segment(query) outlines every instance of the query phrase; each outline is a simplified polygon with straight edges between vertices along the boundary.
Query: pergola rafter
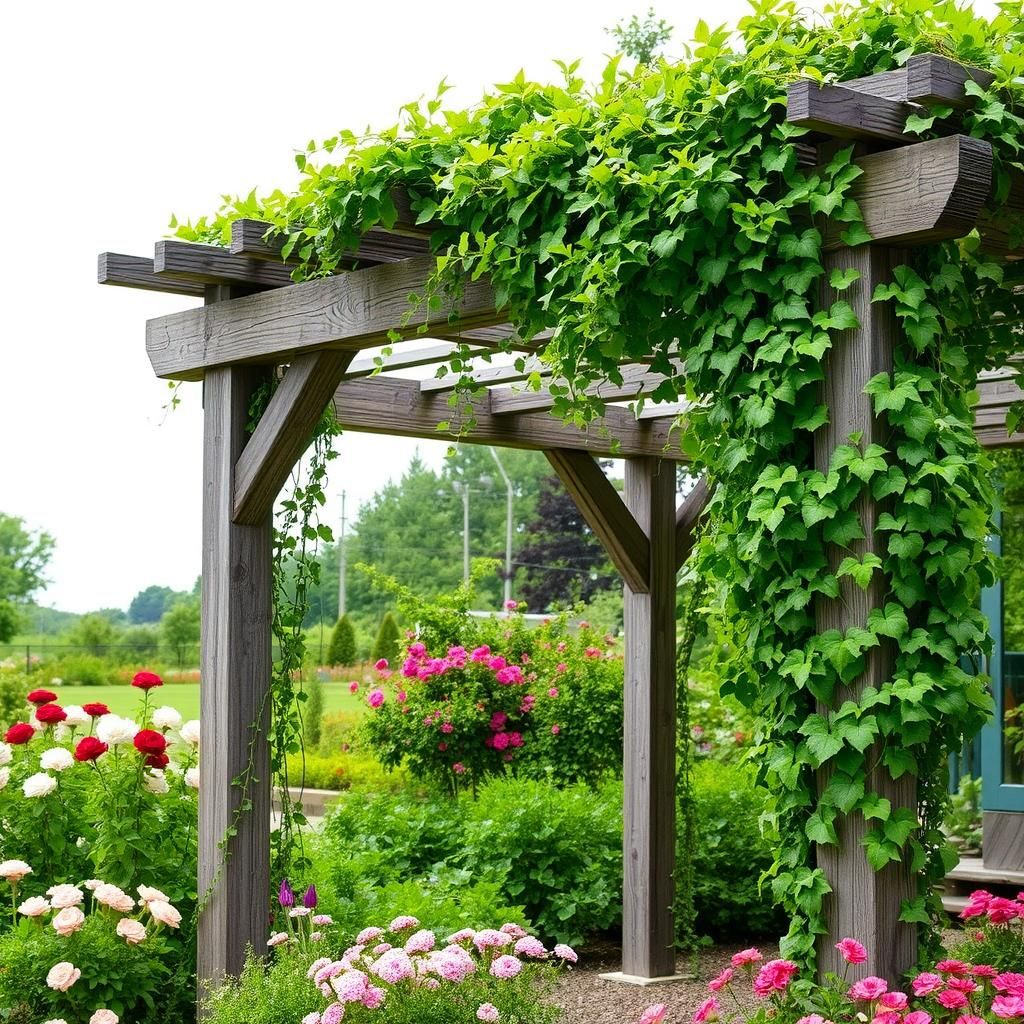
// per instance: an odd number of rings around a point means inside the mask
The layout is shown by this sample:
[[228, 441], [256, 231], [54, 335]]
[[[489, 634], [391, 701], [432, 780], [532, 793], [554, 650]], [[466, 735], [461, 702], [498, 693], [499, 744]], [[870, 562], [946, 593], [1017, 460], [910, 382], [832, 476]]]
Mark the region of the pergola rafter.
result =
[[[243, 796], [231, 787], [249, 758], [248, 744], [270, 677], [270, 519], [273, 502], [327, 404], [346, 430], [543, 450], [626, 583], [624, 973], [638, 980], [673, 974], [672, 880], [675, 856], [675, 576], [690, 551], [710, 493], [704, 481], [676, 508], [676, 463], [685, 461], [680, 442], [688, 403], [648, 401], [667, 378], [642, 361], [624, 360], [613, 380], [597, 382], [589, 391], [607, 403], [600, 418], [583, 429], [550, 416], [563, 386], [538, 356], [545, 338], [517, 339], [485, 278], [471, 282], [441, 311], [410, 305], [409, 294], [424, 295], [435, 264], [427, 243], [430, 225], [417, 225], [407, 197], [392, 195], [399, 217], [392, 230], [370, 230], [355, 248], [350, 264], [332, 276], [295, 284], [266, 225], [249, 220], [233, 224], [230, 249], [162, 241], [153, 260], [112, 254], [100, 256], [100, 283], [205, 298], [205, 306], [149, 320], [145, 342], [156, 375], [175, 380], [205, 380], [203, 624], [203, 690], [204, 758], [200, 837], [201, 883], [221, 879], [199, 922], [199, 974], [207, 981], [240, 969], [246, 945], [263, 946], [266, 921], [252, 910], [267, 885], [269, 790], [264, 738], [255, 740], [259, 767], [250, 797], [257, 812], [236, 822], [227, 862], [218, 846]], [[932, 101], [963, 109], [971, 102], [965, 83], [992, 78], [932, 54], [912, 56], [904, 68], [838, 86], [799, 82], [790, 89], [789, 121], [813, 130], [800, 144], [798, 158], [804, 167], [826, 161], [840, 139], [857, 141], [860, 175], [853, 189], [873, 245], [850, 250], [840, 238], [845, 224], [822, 220], [830, 267], [857, 266], [862, 277], [844, 294], [861, 316], [861, 327], [838, 333], [827, 360], [830, 425], [817, 436], [816, 461], [826, 466], [833, 448], [854, 429], [871, 438], [878, 425], [862, 388], [869, 376], [890, 364], [897, 326], [870, 301], [875, 285], [886, 281], [903, 248], [955, 238], [978, 226], [991, 249], [1010, 257], [1008, 226], [988, 209], [993, 157], [988, 143], [957, 133], [954, 118], [943, 138], [919, 143], [903, 133], [907, 115]], [[909, 882], [898, 872], [866, 875], [854, 820], [848, 846], [819, 854], [834, 889], [828, 908], [831, 935], [820, 944], [825, 967], [838, 929], [865, 939], [877, 955], [874, 971], [898, 977], [913, 952], [913, 930], [894, 921], [885, 904]], [[1004, 374], [980, 380], [977, 436], [988, 446], [1024, 441], [1005, 437], [1006, 410], [1021, 394]], [[859, 623], [878, 595], [845, 593], [846, 600], [816, 607], [820, 624], [842, 629]], [[244, 436], [248, 403], [257, 386], [282, 365], [284, 377], [252, 436]], [[609, 454], [626, 458], [625, 494], [616, 493], [595, 459]], [[873, 528], [876, 508], [864, 499], [865, 553], [877, 542]], [[872, 779], [896, 804], [914, 800], [912, 792]], [[886, 674], [882, 651], [856, 687]], [[396, 373], [437, 365], [432, 379], [406, 379]], [[515, 355], [518, 366], [489, 363], [498, 350]], [[453, 356], [469, 366], [465, 373], [444, 372]], [[542, 389], [509, 387], [536, 376]], [[452, 395], [469, 377], [472, 394]]]

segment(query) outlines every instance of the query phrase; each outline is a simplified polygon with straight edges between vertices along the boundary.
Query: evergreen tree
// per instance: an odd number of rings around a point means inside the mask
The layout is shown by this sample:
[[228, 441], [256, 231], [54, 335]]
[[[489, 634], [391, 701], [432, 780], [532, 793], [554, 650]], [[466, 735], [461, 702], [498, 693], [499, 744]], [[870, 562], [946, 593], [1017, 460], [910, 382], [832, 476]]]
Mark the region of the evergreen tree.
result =
[[354, 628], [350, 619], [347, 614], [340, 618], [333, 632], [327, 658], [328, 664], [338, 666], [349, 666], [354, 664], [356, 660], [355, 637]]
[[383, 617], [373, 647], [371, 657], [374, 663], [382, 658], [391, 661], [397, 656], [400, 640], [400, 631], [392, 613], [388, 611]]
[[321, 730], [324, 711], [324, 697], [323, 686], [320, 680], [314, 677], [306, 687], [307, 699], [304, 703], [302, 713], [304, 731], [303, 736], [304, 744], [307, 751], [315, 752], [319, 746], [321, 739]]

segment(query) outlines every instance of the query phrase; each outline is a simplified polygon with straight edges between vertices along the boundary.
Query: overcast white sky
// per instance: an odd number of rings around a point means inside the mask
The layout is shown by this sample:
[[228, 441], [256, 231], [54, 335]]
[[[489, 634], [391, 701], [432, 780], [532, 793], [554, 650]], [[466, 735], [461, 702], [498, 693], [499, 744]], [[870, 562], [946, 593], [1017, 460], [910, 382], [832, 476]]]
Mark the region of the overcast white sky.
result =
[[[0, 508], [54, 534], [58, 548], [42, 603], [74, 611], [125, 605], [149, 583], [190, 588], [200, 568], [201, 424], [199, 385], [185, 385], [182, 406], [165, 417], [166, 385], [151, 373], [144, 349], [144, 320], [188, 306], [190, 299], [96, 285], [96, 253], [105, 250], [148, 256], [171, 216], [195, 216], [216, 208], [220, 194], [290, 185], [296, 178], [292, 153], [312, 138], [393, 122], [400, 105], [432, 89], [443, 76], [458, 88], [447, 100], [471, 102], [489, 84], [510, 79], [521, 66], [533, 77], [557, 75], [551, 60], [581, 58], [595, 71], [610, 48], [604, 27], [648, 7], [648, 0], [447, 0], [432, 4], [390, 0], [267, 2], [263, 0], [179, 0], [172, 4], [61, 1], [4, 4], [0, 16], [0, 195], [8, 212], [0, 265], [4, 311], [0, 339]], [[352, 509], [406, 466], [416, 442], [347, 434], [332, 475], [331, 491], [347, 490]], [[748, 10], [742, 0], [663, 0], [655, 5], [685, 39], [699, 17], [713, 24], [736, 19]], [[443, 442], [419, 442], [419, 449], [435, 465], [443, 458]]]

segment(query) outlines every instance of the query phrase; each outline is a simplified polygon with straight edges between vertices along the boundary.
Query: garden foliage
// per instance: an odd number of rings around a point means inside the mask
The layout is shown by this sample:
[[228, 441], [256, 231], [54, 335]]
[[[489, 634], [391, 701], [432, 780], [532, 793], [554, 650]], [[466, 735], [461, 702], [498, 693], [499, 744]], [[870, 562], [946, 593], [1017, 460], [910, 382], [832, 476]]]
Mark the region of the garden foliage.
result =
[[[260, 216], [272, 222], [306, 278], [337, 270], [365, 230], [397, 219], [391, 188], [407, 190], [420, 223], [432, 223], [438, 273], [421, 299], [439, 310], [466, 279], [486, 274], [521, 337], [552, 331], [543, 356], [554, 377], [566, 379], [553, 411], [582, 425], [601, 413], [602, 402], [584, 391], [595, 380], [620, 380], [618, 361], [642, 359], [667, 376], [655, 398], [693, 400], [680, 437], [694, 468], [714, 482], [709, 522], [693, 560], [740, 652], [724, 685], [760, 718], [759, 761], [764, 782], [778, 795], [779, 846], [772, 889], [794, 917], [785, 953], [811, 960], [830, 883], [814, 863], [813, 845], [837, 843], [836, 818], [861, 811], [871, 822], [863, 854], [873, 869], [904, 859], [920, 883], [919, 893], [901, 908], [906, 922], [937, 922], [941, 911], [931, 889], [951, 862], [941, 832], [945, 758], [977, 731], [989, 708], [984, 679], [960, 668], [989, 645], [977, 594], [995, 578], [987, 538], [994, 499], [971, 420], [978, 371], [1008, 365], [1024, 303], [975, 235], [913, 251], [870, 299], [890, 306], [900, 325], [893, 372], [875, 376], [866, 390], [890, 429], [884, 445], [853, 437], [816, 465], [813, 435], [828, 419], [821, 397], [822, 367], [837, 333], [858, 325], [849, 297], [864, 287], [855, 271], [825, 269], [820, 219], [829, 217], [851, 247], [870, 240], [851, 190], [860, 173], [850, 145], [820, 164], [801, 163], [796, 146], [807, 132], [786, 122], [785, 86], [798, 78], [834, 82], [892, 70], [914, 53], [936, 49], [995, 73], [991, 88], [969, 81], [960, 131], [990, 141], [995, 154], [994, 206], [1004, 199], [1024, 141], [1024, 122], [1014, 110], [1024, 63], [1024, 20], [1019, 3], [1004, 4], [990, 21], [945, 2], [864, 0], [811, 18], [789, 1], [761, 4], [732, 31], [700, 24], [686, 59], [623, 70], [615, 60], [592, 88], [567, 64], [560, 84], [540, 85], [519, 74], [467, 110], [444, 110], [442, 96], [405, 107], [401, 125], [370, 138], [344, 131], [298, 157], [302, 179], [297, 191], [230, 203], [217, 218], [180, 228], [183, 237], [222, 241], [234, 216]], [[838, 597], [842, 579], [864, 588], [880, 572], [887, 595], [862, 623], [845, 631], [818, 631], [814, 604]], [[885, 544], [880, 554], [829, 563], [827, 546], [850, 547], [865, 535], [857, 506], [865, 494], [887, 504], [877, 526]], [[869, 766], [878, 763], [891, 778], [916, 777], [920, 809], [895, 807], [871, 786]], [[868, 652], [883, 644], [895, 648], [891, 677], [854, 695], [845, 688], [862, 673]], [[939, 107], [908, 119], [910, 137], [932, 138], [950, 111]], [[458, 436], [474, 419], [464, 395], [454, 397], [447, 428]]]

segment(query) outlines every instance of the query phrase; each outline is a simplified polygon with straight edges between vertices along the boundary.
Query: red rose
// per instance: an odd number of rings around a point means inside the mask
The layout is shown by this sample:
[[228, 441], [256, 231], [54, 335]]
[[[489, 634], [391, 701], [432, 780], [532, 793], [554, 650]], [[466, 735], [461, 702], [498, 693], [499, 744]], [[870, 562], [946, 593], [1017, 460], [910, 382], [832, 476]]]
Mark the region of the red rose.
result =
[[35, 736], [35, 731], [32, 726], [26, 723], [16, 723], [8, 728], [5, 735], [5, 741], [10, 744], [17, 745], [27, 744]]
[[87, 736], [80, 740], [74, 751], [74, 757], [77, 761], [82, 762], [94, 761], [108, 750], [108, 745], [95, 737]]
[[110, 713], [109, 707], [102, 703], [87, 703], [82, 706], [85, 713], [94, 718], [101, 717]]
[[27, 701], [38, 706], [52, 702], [57, 700], [57, 694], [51, 691], [43, 689], [38, 689], [31, 692], [27, 695]]
[[35, 715], [37, 720], [46, 725], [53, 725], [63, 721], [67, 718], [66, 713], [58, 704], [48, 703], [37, 708]]
[[148, 729], [143, 729], [138, 732], [133, 739], [133, 743], [137, 750], [146, 755], [163, 755], [166, 749], [167, 741], [161, 733]]
[[167, 767], [169, 763], [169, 757], [165, 754], [149, 754], [144, 761], [146, 767], [157, 769], [163, 769]]
[[162, 679], [154, 673], [143, 671], [136, 674], [133, 679], [131, 685], [141, 689], [146, 690], [163, 685]]

